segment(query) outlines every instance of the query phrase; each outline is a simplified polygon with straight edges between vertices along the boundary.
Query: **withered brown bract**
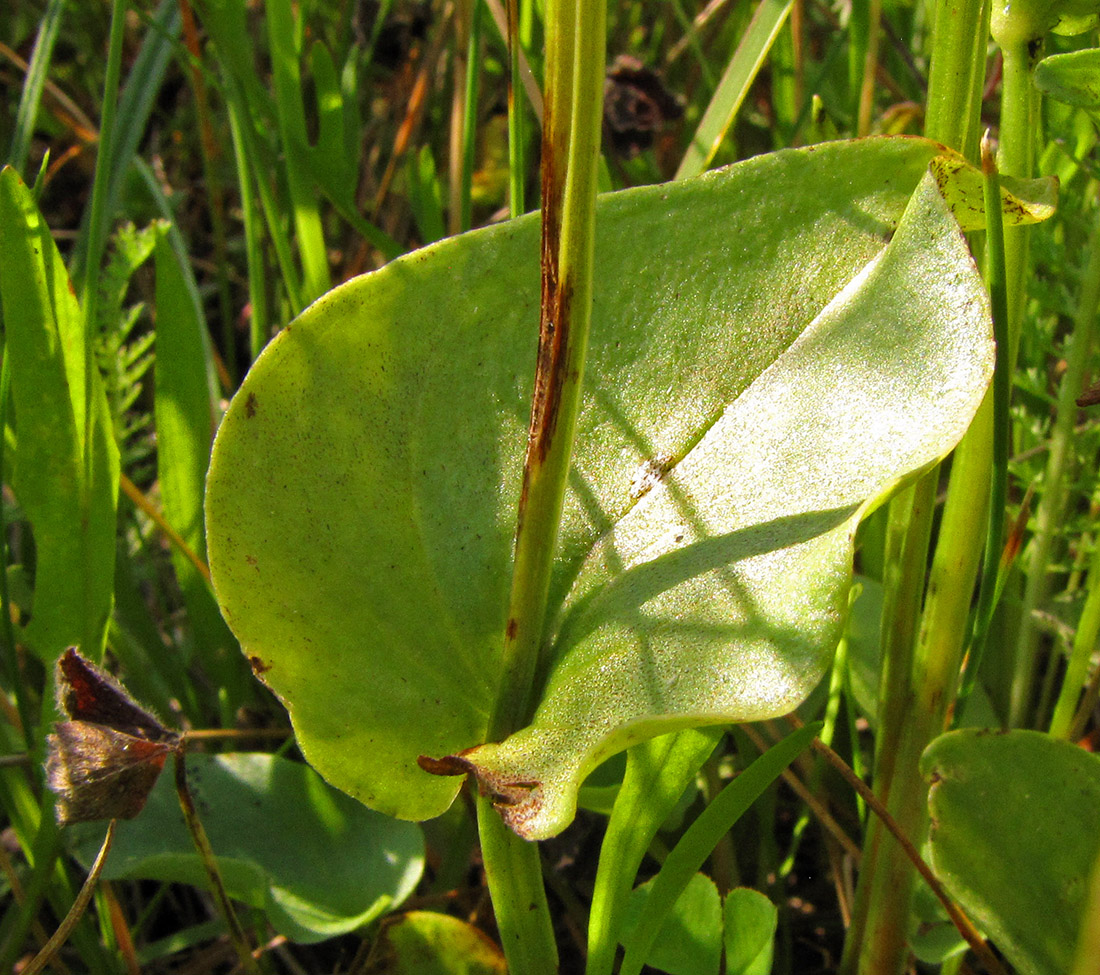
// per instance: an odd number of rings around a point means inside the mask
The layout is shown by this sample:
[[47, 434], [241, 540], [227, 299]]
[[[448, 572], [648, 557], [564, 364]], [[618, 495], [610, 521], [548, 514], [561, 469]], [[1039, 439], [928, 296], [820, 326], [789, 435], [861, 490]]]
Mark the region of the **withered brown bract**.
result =
[[57, 678], [59, 707], [73, 720], [59, 723], [48, 739], [47, 781], [50, 789], [58, 794], [57, 814], [60, 824], [115, 818], [133, 818], [140, 812], [168, 757], [180, 747], [180, 737], [166, 728], [156, 717], [135, 702], [121, 684], [83, 658], [73, 647], [59, 658]]

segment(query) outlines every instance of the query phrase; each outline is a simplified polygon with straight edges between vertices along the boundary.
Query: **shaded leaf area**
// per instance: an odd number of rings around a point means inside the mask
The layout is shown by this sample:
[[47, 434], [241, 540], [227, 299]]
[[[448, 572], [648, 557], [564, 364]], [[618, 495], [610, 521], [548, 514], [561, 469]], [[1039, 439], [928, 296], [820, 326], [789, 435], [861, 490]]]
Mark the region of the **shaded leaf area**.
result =
[[[241, 753], [216, 756], [193, 754], [187, 757], [189, 783], [230, 897], [264, 910], [274, 929], [295, 941], [311, 943], [356, 929], [395, 907], [412, 892], [423, 870], [424, 842], [418, 827], [376, 814], [328, 786], [309, 766], [265, 754]], [[139, 878], [206, 886], [206, 874], [184, 822], [171, 776], [161, 776], [139, 818], [119, 823], [103, 879]], [[76, 826], [76, 856], [85, 866], [93, 862], [102, 840], [103, 826]]]
[[965, 730], [943, 735], [931, 744], [922, 758], [922, 772], [931, 782], [929, 797], [931, 866], [941, 881], [1022, 975], [1053, 975], [1070, 971], [1088, 890], [1088, 878], [1100, 852], [1100, 758], [1069, 743], [1035, 731], [1000, 732]]
[[[933, 190], [923, 196], [912, 234], [930, 239], [900, 247], [852, 284], [891, 240], [909, 198], [941, 146], [918, 139], [869, 139], [771, 154], [689, 181], [614, 194], [599, 201], [592, 339], [550, 606], [563, 607], [541, 719], [554, 741], [540, 753], [561, 768], [552, 810], [537, 828], [542, 836], [568, 822], [574, 785], [601, 756], [655, 731], [637, 723], [668, 703], [652, 689], [680, 673], [673, 721], [683, 724], [775, 713], [793, 706], [825, 666], [846, 596], [851, 528], [858, 508], [902, 474], [945, 453], [961, 433], [986, 381], [991, 355], [984, 299], [960, 236]], [[496, 688], [538, 324], [538, 225], [533, 216], [435, 244], [328, 293], [271, 343], [238, 393], [219, 432], [207, 485], [208, 552], [222, 609], [257, 671], [287, 705], [305, 754], [327, 779], [374, 808], [406, 818], [428, 818], [446, 809], [460, 783], [424, 774], [416, 756], [444, 756], [482, 743]], [[604, 662], [612, 705], [579, 725], [583, 741], [566, 740]], [[745, 661], [733, 676], [716, 664], [692, 673], [680, 651], [704, 655], [717, 646]], [[850, 451], [843, 490], [822, 455]], [[544, 770], [506, 768], [503, 779], [542, 780]], [[700, 697], [722, 681], [742, 703]], [[786, 579], [777, 590], [755, 592], [756, 576]], [[582, 699], [562, 704], [567, 685], [578, 686]], [[803, 593], [812, 566], [814, 597]]]
[[401, 915], [384, 926], [364, 970], [367, 975], [496, 975], [506, 975], [507, 968], [503, 954], [497, 945], [477, 928], [457, 918], [433, 912], [411, 911]]

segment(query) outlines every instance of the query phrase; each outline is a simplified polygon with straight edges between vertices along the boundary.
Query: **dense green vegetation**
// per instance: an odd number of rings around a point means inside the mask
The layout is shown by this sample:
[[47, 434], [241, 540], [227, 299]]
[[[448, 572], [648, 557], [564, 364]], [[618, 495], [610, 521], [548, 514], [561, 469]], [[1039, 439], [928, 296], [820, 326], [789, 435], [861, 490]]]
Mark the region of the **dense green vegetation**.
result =
[[[733, 2], [535, 0], [19, 0], [0, 9], [0, 209], [1, 705], [0, 971], [207, 972], [674, 973], [1094, 972], [1100, 941], [1100, 763], [1091, 754], [1100, 697], [1095, 320], [1100, 293], [1096, 150], [1100, 73], [1096, 2]], [[110, 852], [93, 868], [112, 815]]]

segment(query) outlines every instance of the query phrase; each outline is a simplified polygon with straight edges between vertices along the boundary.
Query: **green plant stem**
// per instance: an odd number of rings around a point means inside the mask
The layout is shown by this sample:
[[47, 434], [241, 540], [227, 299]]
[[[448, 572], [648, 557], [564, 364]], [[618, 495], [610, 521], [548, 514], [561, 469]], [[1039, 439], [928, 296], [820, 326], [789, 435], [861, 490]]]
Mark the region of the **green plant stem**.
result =
[[230, 938], [238, 957], [241, 970], [250, 975], [260, 975], [259, 967], [251, 951], [246, 934], [240, 924], [224, 886], [215, 855], [200, 819], [187, 781], [184, 748], [182, 743], [174, 753], [176, 789], [184, 819], [208, 878], [212, 893], [228, 929]]
[[[1062, 523], [1066, 500], [1066, 485], [1073, 454], [1074, 425], [1078, 414], [1075, 398], [1081, 391], [1095, 338], [1100, 297], [1100, 226], [1098, 222], [1090, 234], [1088, 265], [1084, 276], [1073, 328], [1065, 355], [1067, 367], [1060, 384], [1057, 410], [1043, 482], [1045, 489], [1036, 512], [1036, 532], [1029, 551], [1029, 574], [1024, 599], [1024, 611], [1032, 613], [1037, 606], [1044, 604], [1050, 587], [1049, 562], [1054, 540]], [[1074, 641], [1074, 647], [1050, 728], [1051, 734], [1063, 737], [1068, 734], [1079, 693], [1087, 673], [1088, 662], [1095, 646], [1097, 615], [1100, 611], [1100, 572], [1095, 560], [1090, 575], [1091, 590]], [[1028, 628], [1033, 640], [1037, 638], [1033, 625]]]
[[474, 0], [457, 0], [453, 8], [454, 46], [451, 65], [452, 85], [448, 140], [448, 179], [449, 185], [447, 219], [448, 234], [453, 235], [462, 231], [462, 212], [464, 160], [463, 143], [465, 128], [465, 111], [467, 107], [467, 57]]
[[875, 81], [878, 62], [881, 32], [881, 0], [869, 0], [868, 20], [865, 56], [863, 60], [856, 118], [857, 122], [856, 131], [860, 137], [870, 133], [873, 110]]
[[479, 82], [480, 73], [481, 27], [483, 7], [483, 0], [472, 0], [470, 15], [470, 27], [467, 39], [466, 72], [464, 94], [462, 136], [462, 173], [460, 181], [460, 225], [462, 232], [472, 227], [472, 204], [471, 195], [473, 174], [476, 162]]
[[513, 578], [503, 656], [502, 679], [488, 733], [492, 741], [521, 728], [529, 716], [532, 684], [542, 646], [548, 590], [572, 449], [591, 315], [596, 179], [599, 150], [603, 73], [605, 14], [600, 4], [591, 5], [579, 0], [556, 0], [547, 15], [548, 95], [544, 125], [542, 229], [542, 306], [534, 398], [517, 526]]
[[538, 844], [520, 839], [506, 826], [488, 798], [480, 796], [477, 801], [477, 820], [483, 860], [501, 940], [511, 975], [548, 975], [557, 971], [557, 953], [552, 922], [542, 877]]
[[507, 42], [509, 57], [509, 71], [507, 92], [509, 145], [509, 214], [513, 219], [525, 212], [525, 118], [521, 102], [518, 96], [522, 82], [520, 67], [520, 48], [517, 0], [507, 0]]
[[1005, 273], [1004, 230], [1000, 202], [1000, 183], [989, 143], [983, 138], [981, 151], [987, 227], [986, 237], [987, 279], [990, 295], [996, 353], [996, 362], [993, 387], [992, 476], [982, 577], [971, 640], [964, 664], [965, 671], [955, 704], [955, 720], [959, 718], [976, 680], [999, 591], [998, 585], [1004, 530], [1004, 516], [1007, 506], [1008, 457], [1010, 429], [1011, 370]]
[[1088, 593], [1074, 637], [1073, 647], [1049, 730], [1051, 736], [1070, 739], [1077, 723], [1078, 705], [1082, 689], [1085, 684], [1091, 659], [1100, 639], [1100, 545], [1094, 551], [1087, 584]]
[[[1078, 411], [1073, 398], [1080, 393], [1094, 332], [1100, 274], [1096, 256], [1100, 241], [1094, 228], [1090, 240], [1090, 256], [1073, 330], [1066, 353], [1067, 369], [1063, 376], [1040, 500], [1035, 513], [1035, 533], [1025, 554], [1027, 579], [1022, 602], [1011, 688], [1008, 721], [1011, 728], [1030, 724], [1039, 642], [1035, 611], [1045, 603], [1050, 591], [1050, 563], [1066, 500], [1066, 484], [1072, 460], [1073, 425]], [[1022, 44], [1004, 48], [1005, 86], [1001, 163], [1006, 172], [1019, 170], [1021, 175], [1030, 175], [1033, 164], [1033, 143], [1034, 97], [1027, 46]], [[1021, 308], [1028, 258], [1026, 228], [1012, 228], [1012, 233], [1006, 232], [1006, 261], [1011, 299]]]
[[980, 109], [985, 75], [985, 55], [989, 30], [991, 3], [987, 0], [937, 0], [930, 6], [934, 25], [925, 114], [925, 135], [959, 150], [970, 159], [976, 159], [981, 127]]
[[[897, 770], [906, 759], [901, 750], [916, 692], [914, 686], [914, 656], [937, 481], [931, 474], [909, 487], [890, 503], [885, 550], [884, 602], [882, 617], [882, 657], [873, 779], [880, 799], [888, 804], [895, 783], [903, 778]], [[880, 820], [872, 817], [869, 821], [863, 848], [863, 862], [850, 926], [846, 938], [840, 972], [873, 972], [879, 958], [895, 954], [904, 943], [913, 878], [900, 848], [886, 846], [891, 842]]]
[[[488, 732], [490, 741], [505, 737], [526, 723], [542, 646], [550, 579], [572, 451], [591, 316], [597, 164], [599, 156], [606, 25], [606, 5], [579, 0], [554, 0], [547, 9], [547, 100], [544, 123], [542, 175], [542, 293], [538, 355], [527, 453], [518, 515], [513, 575], [502, 660], [502, 675]], [[484, 862], [511, 975], [533, 975], [556, 971], [557, 957], [536, 847], [513, 836], [482, 799], [478, 812]]]
[[465, 67], [466, 74], [462, 123], [462, 173], [460, 183], [460, 225], [463, 232], [472, 226], [472, 183], [477, 160], [478, 106], [481, 62], [483, 0], [472, 0]]
[[[938, 478], [937, 467], [891, 502], [888, 516], [887, 565], [882, 623], [883, 654], [874, 776], [875, 790], [908, 837], [919, 840], [926, 823], [926, 789], [917, 764], [926, 744], [942, 730], [945, 711], [957, 680], [964, 631], [980, 546], [971, 537], [975, 526], [982, 524], [988, 493], [991, 422], [991, 404], [988, 396], [955, 454], [950, 494], [927, 587], [927, 602], [923, 618], [920, 605], [925, 591], [925, 570]], [[926, 135], [973, 157], [977, 149], [980, 105], [990, 7], [984, 0], [939, 0], [934, 7], [935, 24], [926, 115]], [[915, 877], [910, 863], [876, 818], [869, 824], [854, 909], [840, 970], [847, 975], [891, 975], [902, 970], [908, 954], [907, 939]]]
[[1074, 957], [1074, 963], [1071, 975], [1089, 975], [1096, 968], [1096, 960], [1100, 955], [1100, 857], [1097, 857], [1090, 872], [1086, 896], [1086, 905], [1082, 913], [1082, 922]]

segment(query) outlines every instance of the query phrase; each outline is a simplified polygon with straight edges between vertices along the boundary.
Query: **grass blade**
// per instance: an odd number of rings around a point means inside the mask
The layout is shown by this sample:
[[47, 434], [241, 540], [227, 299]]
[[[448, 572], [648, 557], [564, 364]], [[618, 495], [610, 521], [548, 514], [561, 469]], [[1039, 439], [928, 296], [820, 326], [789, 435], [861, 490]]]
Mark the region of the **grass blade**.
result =
[[11, 144], [9, 148], [8, 163], [21, 173], [26, 164], [31, 140], [37, 119], [40, 102], [66, 2], [62, 0], [50, 0], [41, 22], [19, 102]]
[[679, 896], [722, 837], [762, 793], [809, 744], [821, 728], [816, 722], [794, 732], [755, 761], [720, 793], [688, 829], [669, 855], [656, 878], [637, 925], [624, 945], [626, 952], [620, 971], [621, 975], [640, 975], [648, 953], [666, 917]]
[[747, 93], [790, 10], [792, 0], [762, 0], [727, 67], [675, 175], [675, 179], [683, 179], [700, 174], [707, 168], [732, 124]]
[[627, 756], [627, 769], [602, 843], [589, 923], [586, 975], [610, 975], [629, 897], [638, 868], [652, 839], [714, 748], [723, 731], [722, 727], [690, 730], [653, 739], [630, 749]]
[[14, 462], [14, 489], [33, 527], [37, 551], [34, 616], [26, 631], [29, 642], [44, 661], [53, 661], [68, 645], [79, 643], [96, 659], [101, 654], [112, 598], [119, 460], [105, 396], [96, 370], [86, 368], [83, 318], [57, 248], [25, 185], [10, 166], [0, 174], [0, 297], [12, 369], [11, 384], [18, 436]]
[[[191, 294], [170, 243], [162, 236], [156, 243], [157, 354], [155, 361], [155, 406], [158, 474], [165, 517], [198, 559], [206, 559], [203, 508], [205, 478], [216, 421], [216, 403], [211, 401], [208, 359], [201, 314]], [[225, 690], [224, 703], [230, 722], [244, 692], [244, 674], [236, 643], [222, 619], [209, 584], [209, 580], [176, 545], [172, 548], [172, 560], [194, 634], [195, 648], [217, 684]]]

